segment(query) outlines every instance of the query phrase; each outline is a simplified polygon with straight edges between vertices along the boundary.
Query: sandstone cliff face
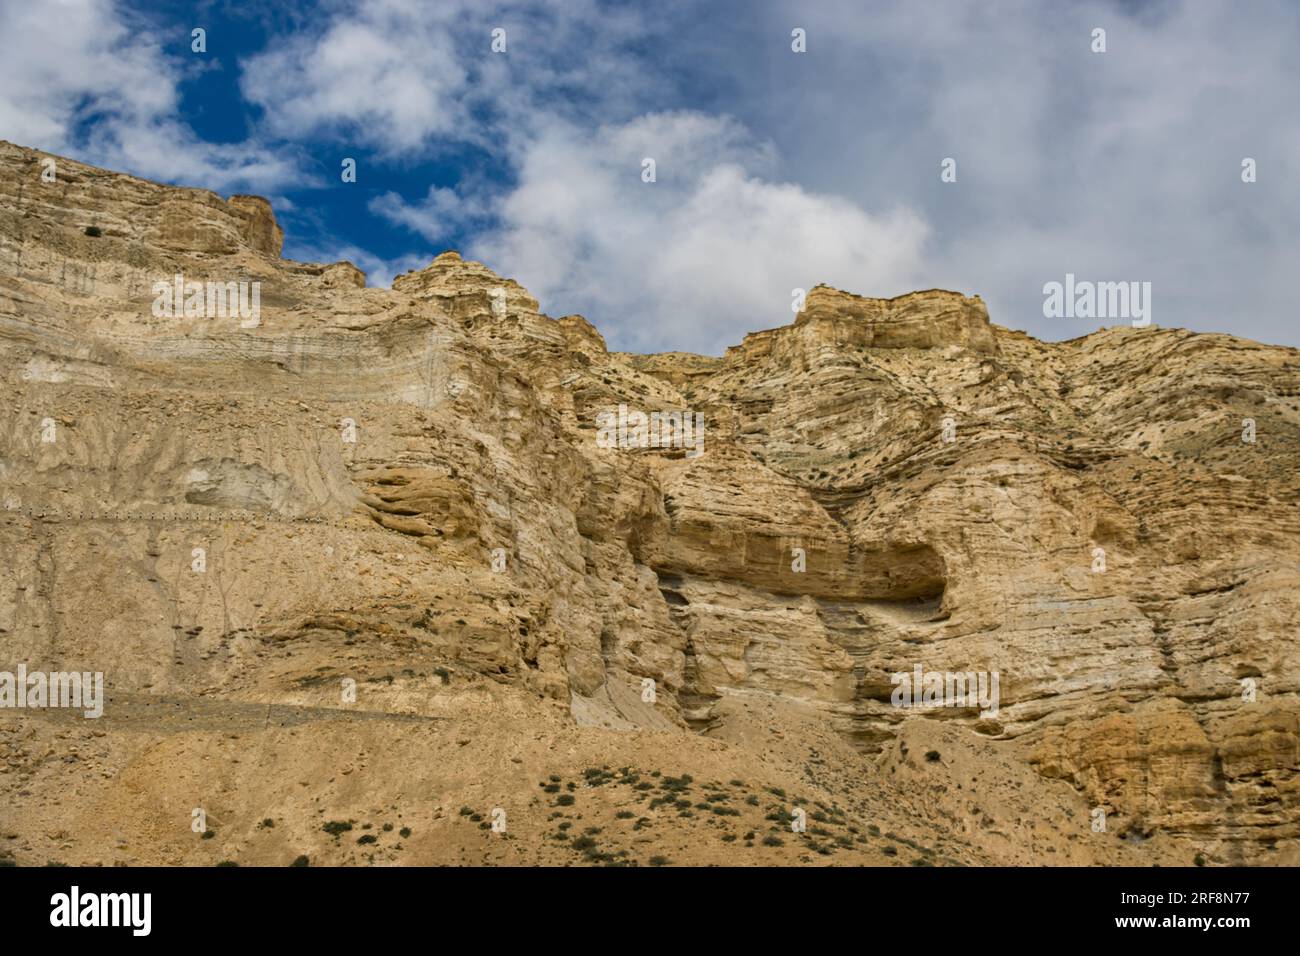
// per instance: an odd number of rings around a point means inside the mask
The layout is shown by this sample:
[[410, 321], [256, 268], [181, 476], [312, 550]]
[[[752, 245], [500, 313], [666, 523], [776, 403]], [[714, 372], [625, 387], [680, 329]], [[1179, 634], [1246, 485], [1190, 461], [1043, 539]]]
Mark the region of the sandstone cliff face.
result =
[[[283, 235], [264, 199], [161, 186], [57, 158], [57, 181], [42, 182], [43, 154], [0, 143], [0, 552], [0, 669], [104, 671], [111, 695], [100, 725], [52, 713], [0, 711], [9, 780], [0, 785], [0, 820], [24, 857], [211, 863], [188, 830], [189, 807], [224, 799], [231, 853], [273, 859], [254, 823], [282, 812], [325, 859], [352, 861], [310, 823], [325, 805], [341, 815], [440, 793], [414, 861], [515, 860], [469, 836], [447, 857], [456, 799], [518, 806], [514, 834], [548, 861], [537, 783], [566, 761], [740, 777], [847, 808], [844, 855], [855, 862], [897, 862], [861, 836], [878, 823], [909, 840], [940, 834], [944, 862], [1296, 862], [1300, 812], [1300, 596], [1300, 357], [1295, 350], [1172, 329], [1114, 329], [1050, 344], [992, 325], [981, 300], [938, 290], [878, 301], [818, 286], [790, 325], [752, 334], [722, 357], [614, 354], [583, 317], [549, 318], [521, 285], [450, 252], [383, 289], [368, 289], [356, 267], [280, 260]], [[998, 673], [998, 712], [894, 707], [891, 674], [925, 671]], [[702, 416], [703, 447], [603, 447], [601, 423], [620, 409]], [[157, 313], [155, 282], [260, 283], [258, 318]], [[725, 846], [697, 834], [673, 852], [680, 861], [730, 860]], [[260, 771], [284, 786], [247, 779], [229, 734], [249, 734]], [[754, 847], [754, 862], [793, 862], [804, 848]], [[340, 704], [342, 681], [356, 681], [357, 703]], [[1108, 815], [1104, 835], [1088, 826], [1097, 807]], [[68, 778], [69, 754], [92, 774]]]

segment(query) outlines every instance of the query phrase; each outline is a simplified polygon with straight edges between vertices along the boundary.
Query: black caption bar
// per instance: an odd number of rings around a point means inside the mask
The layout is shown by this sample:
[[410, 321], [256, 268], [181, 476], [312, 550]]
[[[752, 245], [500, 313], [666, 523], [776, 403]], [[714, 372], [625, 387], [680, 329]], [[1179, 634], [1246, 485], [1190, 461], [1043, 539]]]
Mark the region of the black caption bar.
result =
[[110, 937], [129, 946], [139, 943], [337, 942], [403, 924], [428, 929], [430, 919], [452, 933], [467, 920], [487, 920], [496, 941], [502, 933], [519, 933], [536, 943], [562, 924], [581, 923], [584, 933], [635, 932], [654, 937], [673, 930], [684, 904], [698, 917], [713, 913], [720, 940], [767, 933], [786, 921], [816, 921], [857, 927], [980, 926], [1001, 934], [1040, 929], [1068, 939], [1112, 938], [1245, 940], [1258, 930], [1275, 932], [1291, 925], [1293, 871], [1286, 869], [682, 869], [640, 870], [416, 869], [207, 868], [19, 869], [0, 869], [7, 941], [36, 936]]

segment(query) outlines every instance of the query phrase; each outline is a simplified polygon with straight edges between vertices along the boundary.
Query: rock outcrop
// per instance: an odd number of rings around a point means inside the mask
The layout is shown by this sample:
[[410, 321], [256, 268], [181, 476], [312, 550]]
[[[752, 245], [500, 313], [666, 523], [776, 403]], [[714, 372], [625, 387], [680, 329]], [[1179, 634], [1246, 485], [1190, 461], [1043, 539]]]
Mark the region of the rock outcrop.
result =
[[[554, 862], [568, 852], [546, 833], [557, 791], [630, 831], [612, 840], [608, 863], [660, 853], [680, 862], [809, 860], [1140, 864], [1300, 862], [1300, 353], [1222, 335], [1123, 327], [1053, 344], [993, 325], [980, 298], [935, 290], [880, 301], [818, 286], [790, 325], [752, 334], [722, 357], [615, 354], [582, 316], [547, 317], [524, 287], [452, 252], [378, 290], [354, 266], [281, 260], [282, 233], [266, 200], [163, 186], [55, 157], [56, 180], [43, 180], [46, 154], [0, 143], [0, 554], [0, 670], [104, 672], [109, 698], [98, 722], [53, 709], [0, 710], [0, 829], [19, 862], [275, 862], [302, 850], [323, 861]], [[897, 707], [894, 675], [927, 672], [998, 675], [998, 706]], [[159, 309], [159, 286], [202, 286], [258, 285], [257, 311]], [[704, 806], [735, 806], [738, 832], [785, 828], [784, 843], [721, 843], [729, 818], [652, 797], [689, 771]], [[416, 836], [362, 853], [320, 829], [328, 821], [378, 818], [398, 815]], [[509, 809], [513, 843], [498, 843], [457, 816], [458, 807]], [[793, 800], [821, 808], [824, 833], [795, 837], [785, 823]], [[190, 830], [191, 808], [205, 806], [221, 839], [201, 840]], [[695, 415], [705, 426], [697, 443], [675, 441]]]

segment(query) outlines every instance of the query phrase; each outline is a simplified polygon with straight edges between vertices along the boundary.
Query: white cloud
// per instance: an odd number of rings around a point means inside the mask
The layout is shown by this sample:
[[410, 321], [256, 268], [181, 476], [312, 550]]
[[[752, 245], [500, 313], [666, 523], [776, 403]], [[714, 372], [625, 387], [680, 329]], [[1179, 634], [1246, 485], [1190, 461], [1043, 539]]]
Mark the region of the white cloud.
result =
[[80, 116], [103, 112], [128, 122], [162, 114], [176, 108], [175, 85], [156, 75], [163, 58], [159, 47], [148, 35], [130, 31], [108, 0], [53, 0], [47, 3], [6, 3], [0, 6], [0, 134], [24, 145], [39, 144], [52, 151], [66, 150], [71, 145], [70, 132]]
[[352, 18], [335, 19], [318, 35], [298, 35], [245, 62], [241, 87], [246, 98], [267, 108], [266, 123], [275, 133], [291, 137], [308, 135], [323, 128], [342, 127], [361, 141], [391, 154], [421, 147], [431, 136], [446, 135], [469, 124], [463, 99], [468, 77], [447, 28], [447, 16], [460, 10], [459, 4], [403, 8], [400, 4], [368, 3]]
[[189, 128], [176, 119], [160, 117], [131, 123], [107, 123], [93, 128], [80, 152], [95, 162], [113, 169], [128, 170], [135, 175], [186, 185], [196, 185], [222, 192], [250, 190], [257, 194], [270, 194], [281, 188], [308, 186], [314, 180], [302, 172], [293, 155], [295, 150], [278, 151], [259, 148], [248, 143], [213, 144], [199, 140]]
[[[271, 43], [266, 50], [241, 62], [243, 96], [264, 108], [266, 128], [278, 135], [295, 138], [322, 133], [370, 148], [387, 159], [406, 159], [453, 144], [472, 144], [499, 154], [530, 134], [533, 118], [541, 113], [541, 121], [600, 105], [603, 110], [627, 107], [646, 82], [625, 47], [652, 32], [638, 11], [613, 9], [597, 0], [442, 0], [364, 0], [356, 5], [328, 11], [321, 26]], [[506, 52], [492, 52], [492, 30], [506, 29]]]
[[39, 3], [6, 2], [0, 6], [0, 138], [143, 176], [220, 190], [251, 189], [267, 191], [298, 178], [291, 158], [271, 153], [255, 143], [214, 144], [201, 141], [180, 118], [177, 86], [184, 65], [166, 55], [150, 31], [108, 0], [51, 0]]
[[[702, 84], [741, 74], [757, 79], [736, 86], [727, 107], [776, 143], [793, 177], [803, 185], [869, 203], [891, 195], [917, 209], [935, 229], [919, 282], [984, 295], [994, 321], [1050, 339], [1070, 338], [1096, 329], [1096, 321], [1043, 319], [1041, 287], [1069, 271], [1085, 278], [1152, 281], [1156, 322], [1300, 345], [1288, 278], [1300, 235], [1300, 102], [1294, 94], [1300, 6], [1263, 0], [1248, 7], [1219, 0], [1172, 0], [1148, 3], [1082, 2], [1062, 6], [1015, 0], [994, 6], [946, 4], [941, 16], [928, 4], [894, 0], [865, 6], [852, 0], [829, 0], [815, 5], [779, 0], [754, 6], [753, 15], [737, 23], [732, 49], [752, 51], [796, 21], [808, 30], [808, 53], [796, 56], [784, 48], [760, 61], [739, 57], [705, 68]], [[1250, 186], [1240, 181], [1240, 161], [1249, 155], [1271, 172]], [[939, 160], [957, 158], [958, 183], [939, 183]], [[1098, 55], [1090, 50], [1092, 28], [1106, 28], [1108, 51]]]
[[[591, 317], [617, 348], [675, 348], [717, 352], [749, 331], [792, 322], [791, 291], [821, 282], [891, 294], [909, 290], [916, 274], [927, 229], [918, 216], [903, 207], [873, 214], [849, 202], [758, 176], [773, 165], [772, 153], [732, 120], [682, 112], [650, 115], [586, 135], [567, 126], [555, 126], [527, 148], [522, 157], [518, 185], [498, 206], [499, 226], [470, 245], [468, 253], [519, 279], [554, 314], [578, 310]], [[642, 159], [655, 158], [657, 182], [642, 182]]]
[[393, 223], [408, 228], [432, 243], [442, 242], [452, 233], [484, 222], [491, 212], [490, 186], [481, 182], [476, 185], [454, 189], [432, 185], [423, 200], [414, 204], [408, 203], [396, 193], [388, 192], [374, 198], [367, 206], [371, 211]]

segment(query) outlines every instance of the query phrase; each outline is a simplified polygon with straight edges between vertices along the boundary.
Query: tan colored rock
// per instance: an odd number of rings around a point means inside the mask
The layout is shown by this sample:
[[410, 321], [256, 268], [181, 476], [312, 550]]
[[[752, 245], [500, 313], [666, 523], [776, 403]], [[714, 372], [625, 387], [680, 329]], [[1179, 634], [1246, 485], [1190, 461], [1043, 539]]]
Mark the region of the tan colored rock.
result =
[[[550, 774], [574, 782], [585, 824], [604, 825], [611, 852], [683, 862], [1061, 864], [1299, 863], [1300, 353], [1220, 335], [1125, 327], [1051, 344], [993, 325], [980, 299], [935, 289], [881, 301], [817, 286], [791, 325], [754, 333], [722, 356], [616, 354], [583, 316], [548, 317], [520, 284], [451, 252], [377, 290], [354, 265], [280, 260], [283, 235], [266, 200], [167, 187], [57, 157], [57, 182], [41, 183], [41, 152], [0, 145], [0, 642], [13, 663], [104, 672], [112, 696], [98, 724], [58, 710], [0, 710], [0, 827], [20, 833], [21, 862], [285, 862], [304, 851], [323, 862], [592, 862], [553, 838]], [[601, 447], [598, 421], [617, 408], [703, 415], [704, 449]], [[999, 674], [998, 709], [895, 707], [893, 676], [922, 671]], [[260, 283], [259, 319], [156, 314], [153, 288], [174, 279]], [[321, 833], [321, 819], [379, 819], [381, 809], [423, 821], [408, 840], [363, 851]], [[665, 775], [687, 774], [738, 811], [712, 822], [651, 802]], [[744, 846], [742, 833], [779, 831], [793, 800], [818, 805], [834, 835]], [[157, 811], [203, 797], [220, 820], [220, 848]], [[512, 841], [492, 843], [457, 818], [459, 807], [510, 806]], [[75, 751], [89, 773], [70, 785], [63, 760]], [[1090, 817], [1099, 806], [1113, 825], [1095, 835]]]
[[867, 298], [820, 285], [808, 292], [804, 309], [796, 316], [795, 327], [808, 326], [806, 330], [848, 346], [864, 344], [876, 348], [932, 348], [957, 345], [975, 352], [997, 352], [996, 340], [982, 299], [942, 290], [915, 292], [887, 300]]
[[272, 257], [278, 257], [282, 249], [284, 234], [282, 229], [276, 221], [270, 203], [262, 197], [247, 195], [232, 195], [228, 201], [229, 206], [244, 217], [245, 226], [241, 232], [243, 238], [248, 245], [257, 251]]

